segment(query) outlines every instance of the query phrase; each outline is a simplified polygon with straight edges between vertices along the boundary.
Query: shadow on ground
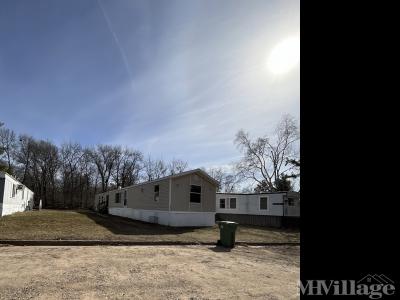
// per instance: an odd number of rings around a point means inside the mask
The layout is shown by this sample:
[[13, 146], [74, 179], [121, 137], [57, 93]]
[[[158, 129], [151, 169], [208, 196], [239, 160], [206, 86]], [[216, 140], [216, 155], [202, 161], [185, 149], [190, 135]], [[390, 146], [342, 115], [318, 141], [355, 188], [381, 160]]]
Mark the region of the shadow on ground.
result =
[[149, 223], [118, 216], [100, 214], [93, 211], [79, 210], [78, 212], [86, 216], [95, 222], [99, 225], [104, 227], [111, 232], [116, 235], [147, 235], [180, 234], [192, 232], [201, 227], [173, 227], [165, 226], [157, 224]]
[[231, 248], [227, 248], [222, 246], [215, 246], [213, 247], [209, 247], [208, 249], [214, 252], [231, 252], [232, 249]]

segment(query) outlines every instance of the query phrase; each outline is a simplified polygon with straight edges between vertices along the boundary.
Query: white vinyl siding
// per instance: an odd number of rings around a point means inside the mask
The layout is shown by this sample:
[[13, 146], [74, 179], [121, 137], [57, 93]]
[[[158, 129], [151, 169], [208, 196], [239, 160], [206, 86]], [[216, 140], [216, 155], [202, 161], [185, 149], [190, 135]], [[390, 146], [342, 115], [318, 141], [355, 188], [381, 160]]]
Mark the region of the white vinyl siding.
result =
[[19, 182], [11, 176], [4, 172], [0, 172], [0, 217], [18, 212], [32, 209], [33, 205], [33, 193], [25, 186]]
[[[216, 198], [216, 213], [239, 214], [260, 215], [283, 216], [281, 215], [299, 216], [300, 212], [300, 203], [299, 194], [294, 192], [286, 197], [286, 193], [281, 193], [258, 194], [245, 194], [217, 193]], [[229, 202], [229, 198], [236, 198], [236, 209], [227, 203], [226, 204], [226, 208], [220, 208], [220, 199], [228, 199]], [[260, 209], [260, 197], [267, 197], [268, 199], [266, 209]], [[294, 198], [294, 206], [290, 206], [288, 202], [288, 198]], [[284, 207], [288, 208], [287, 212], [284, 212]]]

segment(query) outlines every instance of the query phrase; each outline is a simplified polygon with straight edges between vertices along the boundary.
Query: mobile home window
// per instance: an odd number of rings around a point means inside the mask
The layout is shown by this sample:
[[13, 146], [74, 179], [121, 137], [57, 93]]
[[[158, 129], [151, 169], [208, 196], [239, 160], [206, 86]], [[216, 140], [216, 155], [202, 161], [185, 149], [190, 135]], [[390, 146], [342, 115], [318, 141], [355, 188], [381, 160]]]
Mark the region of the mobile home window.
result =
[[190, 194], [190, 202], [195, 203], [200, 203], [201, 201], [201, 186], [195, 185], [191, 185]]
[[124, 194], [124, 206], [128, 205], [127, 204], [127, 192], [125, 189]]
[[288, 206], [295, 206], [294, 199], [295, 198], [288, 198]]
[[236, 198], [230, 198], [230, 208], [232, 209], [236, 209]]
[[225, 208], [225, 199], [220, 199], [220, 208]]
[[115, 203], [120, 203], [120, 193], [116, 193], [115, 196]]
[[159, 201], [159, 185], [155, 185], [154, 188], [154, 201]]
[[260, 210], [267, 210], [268, 208], [268, 197], [260, 197]]
[[16, 194], [16, 186], [14, 183], [12, 186], [12, 198], [14, 198]]

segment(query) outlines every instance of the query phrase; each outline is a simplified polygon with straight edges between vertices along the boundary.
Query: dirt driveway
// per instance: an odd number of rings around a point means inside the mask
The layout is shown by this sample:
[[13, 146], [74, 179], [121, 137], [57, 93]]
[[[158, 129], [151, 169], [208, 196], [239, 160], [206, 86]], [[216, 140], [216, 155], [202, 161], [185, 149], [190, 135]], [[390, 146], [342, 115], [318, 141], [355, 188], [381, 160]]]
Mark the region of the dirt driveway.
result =
[[299, 259], [299, 246], [254, 247], [238, 247], [229, 252], [222, 248], [198, 246], [113, 246], [63, 247], [37, 246], [11, 247], [0, 247], [0, 299], [247, 299], [251, 298], [266, 299], [298, 299]]

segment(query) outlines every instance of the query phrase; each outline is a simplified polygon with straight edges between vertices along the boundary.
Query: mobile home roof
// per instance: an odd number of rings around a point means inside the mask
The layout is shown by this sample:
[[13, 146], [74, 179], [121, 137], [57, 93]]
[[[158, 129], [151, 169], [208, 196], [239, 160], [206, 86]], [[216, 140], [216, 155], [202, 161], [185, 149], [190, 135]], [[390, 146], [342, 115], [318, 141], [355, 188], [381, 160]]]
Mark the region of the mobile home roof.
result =
[[[191, 170], [172, 175], [167, 176], [154, 180], [144, 182], [129, 186], [119, 189], [113, 189], [116, 190], [123, 190], [147, 184], [149, 184], [153, 183], [172, 178], [176, 178], [196, 173], [199, 174], [212, 183], [217, 186], [219, 185], [219, 182], [213, 178], [204, 171], [200, 169], [193, 169], [195, 170]], [[98, 193], [97, 195], [109, 192], [114, 190], [110, 190], [106, 192]]]

